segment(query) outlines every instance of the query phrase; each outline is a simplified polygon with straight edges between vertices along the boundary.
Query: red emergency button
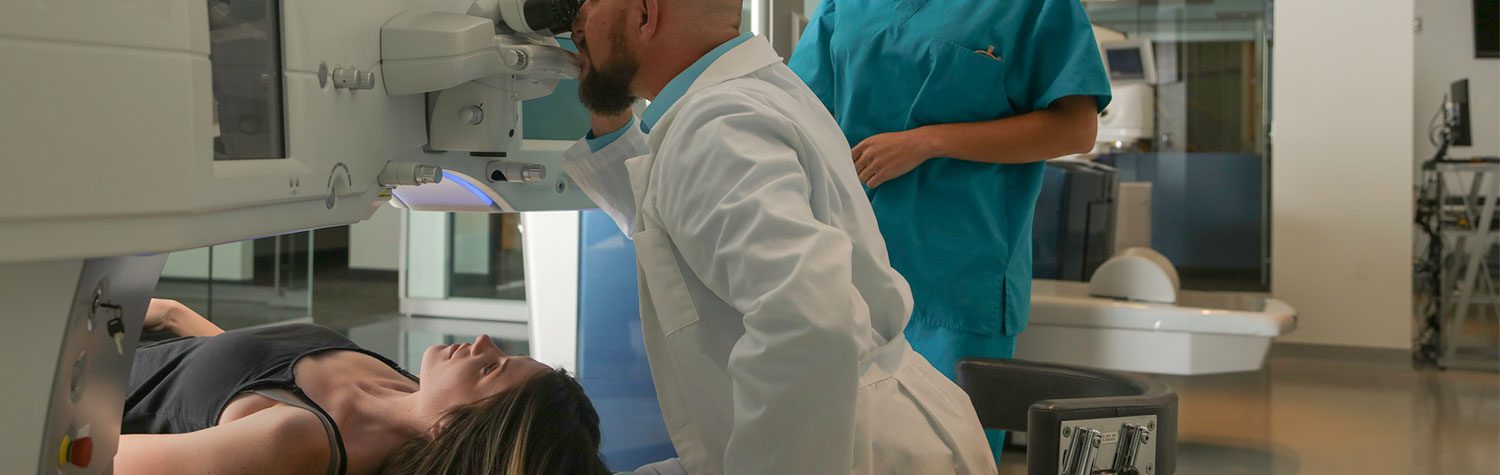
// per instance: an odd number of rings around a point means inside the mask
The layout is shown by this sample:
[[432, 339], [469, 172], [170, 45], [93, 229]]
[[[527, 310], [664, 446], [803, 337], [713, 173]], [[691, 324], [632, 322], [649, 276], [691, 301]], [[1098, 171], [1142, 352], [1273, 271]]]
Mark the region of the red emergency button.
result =
[[66, 463], [74, 465], [81, 468], [86, 468], [90, 465], [92, 457], [93, 446], [91, 437], [84, 437], [74, 440], [65, 436], [62, 441], [60, 453], [59, 465]]
[[83, 437], [73, 442], [70, 448], [70, 454], [69, 461], [74, 465], [83, 468], [88, 467], [91, 462], [93, 446], [91, 437]]

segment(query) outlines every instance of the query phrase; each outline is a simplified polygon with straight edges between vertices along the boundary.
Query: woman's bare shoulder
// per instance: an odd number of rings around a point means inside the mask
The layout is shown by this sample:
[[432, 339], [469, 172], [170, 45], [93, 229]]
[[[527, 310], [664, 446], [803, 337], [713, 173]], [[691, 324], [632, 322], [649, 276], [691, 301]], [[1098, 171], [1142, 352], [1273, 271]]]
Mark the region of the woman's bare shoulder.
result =
[[332, 457], [332, 449], [322, 423], [317, 416], [306, 410], [282, 404], [278, 404], [233, 421], [192, 433], [163, 435], [132, 435], [122, 437], [116, 461], [116, 474], [159, 473], [164, 470], [183, 473], [272, 474], [316, 473], [325, 471]]

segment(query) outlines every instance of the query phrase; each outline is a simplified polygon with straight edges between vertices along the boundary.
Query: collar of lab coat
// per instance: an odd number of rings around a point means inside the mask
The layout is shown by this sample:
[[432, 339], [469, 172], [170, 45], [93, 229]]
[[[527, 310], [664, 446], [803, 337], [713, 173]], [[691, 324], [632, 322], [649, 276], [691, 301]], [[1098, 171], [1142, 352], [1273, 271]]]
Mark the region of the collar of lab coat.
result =
[[746, 76], [768, 66], [782, 61], [782, 59], [763, 36], [757, 36], [741, 43], [718, 58], [695, 80], [685, 93], [665, 112], [649, 133], [652, 150], [656, 150], [670, 124], [681, 109], [681, 104], [698, 91], [709, 88], [728, 81]]
[[679, 101], [690, 89], [694, 82], [714, 63], [725, 54], [745, 42], [756, 37], [752, 34], [746, 33], [725, 42], [704, 55], [670, 81], [650, 102], [650, 104], [641, 115], [640, 126], [643, 131], [649, 133], [664, 113]]
[[764, 37], [758, 36], [744, 42], [725, 53], [710, 65], [693, 83], [682, 97], [665, 112], [649, 134], [648, 142], [652, 153], [626, 160], [625, 165], [629, 173], [637, 206], [633, 232], [643, 230], [646, 192], [649, 188], [649, 178], [655, 154], [684, 103], [697, 92], [737, 78], [741, 78], [783, 60]]

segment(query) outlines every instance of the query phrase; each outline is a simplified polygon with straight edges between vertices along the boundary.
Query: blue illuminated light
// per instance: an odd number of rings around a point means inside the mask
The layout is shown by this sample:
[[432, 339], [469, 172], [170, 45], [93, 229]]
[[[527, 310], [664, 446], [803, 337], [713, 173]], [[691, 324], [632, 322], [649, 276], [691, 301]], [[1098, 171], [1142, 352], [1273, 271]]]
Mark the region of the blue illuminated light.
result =
[[450, 180], [462, 186], [467, 189], [473, 194], [481, 199], [486, 205], [494, 206], [495, 202], [485, 193], [474, 185], [465, 180], [458, 177], [444, 170], [443, 175], [445, 180]]

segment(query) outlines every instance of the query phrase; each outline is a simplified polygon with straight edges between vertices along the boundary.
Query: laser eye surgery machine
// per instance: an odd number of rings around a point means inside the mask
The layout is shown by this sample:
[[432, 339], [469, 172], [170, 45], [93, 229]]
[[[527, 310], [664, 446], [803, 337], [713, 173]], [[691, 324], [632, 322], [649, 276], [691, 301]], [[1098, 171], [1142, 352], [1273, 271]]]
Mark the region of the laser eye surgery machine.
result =
[[115, 0], [0, 3], [0, 151], [7, 179], [0, 191], [0, 325], [0, 378], [0, 457], [6, 474], [108, 473], [117, 447], [126, 382], [145, 310], [169, 251], [358, 222], [386, 203], [414, 210], [504, 212], [583, 209], [594, 206], [550, 160], [514, 160], [519, 102], [549, 95], [560, 80], [578, 74], [572, 57], [553, 37], [569, 29], [582, 0]]
[[[127, 380], [149, 302], [169, 252], [359, 222], [387, 203], [410, 210], [504, 213], [595, 208], [558, 163], [572, 140], [526, 139], [520, 103], [550, 95], [562, 80], [579, 74], [573, 57], [555, 38], [568, 30], [584, 0], [0, 0], [0, 177], [0, 328], [0, 474], [109, 474], [118, 445]], [[576, 356], [580, 379], [598, 405], [613, 464], [656, 461], [673, 449], [649, 380], [643, 349], [624, 334], [634, 330], [634, 254], [605, 214], [596, 213], [528, 213], [522, 223], [533, 236], [525, 252], [532, 355], [563, 368]], [[969, 360], [957, 372], [985, 427], [1027, 431], [1029, 474], [1126, 473], [1138, 465], [1157, 475], [1171, 474], [1175, 465], [1176, 395], [1162, 384], [1104, 371], [1023, 362]], [[801, 0], [753, 0], [746, 16], [787, 57], [797, 30]], [[628, 371], [598, 371], [597, 360], [639, 362]], [[563, 95], [527, 107], [561, 113]]]

